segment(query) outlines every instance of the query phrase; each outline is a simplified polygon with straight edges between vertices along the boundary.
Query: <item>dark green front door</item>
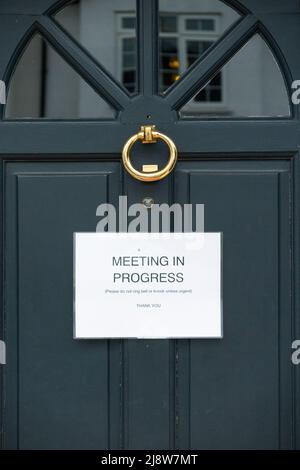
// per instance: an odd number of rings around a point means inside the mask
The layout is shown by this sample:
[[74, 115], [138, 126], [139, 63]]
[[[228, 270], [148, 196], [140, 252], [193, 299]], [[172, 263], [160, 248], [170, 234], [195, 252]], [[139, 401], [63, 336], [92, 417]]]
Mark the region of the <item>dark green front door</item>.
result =
[[[111, 119], [7, 119], [4, 107], [0, 124], [0, 146], [2, 162], [3, 228], [3, 298], [2, 335], [7, 347], [7, 364], [1, 368], [2, 444], [5, 449], [285, 449], [299, 448], [299, 370], [291, 363], [291, 343], [299, 336], [299, 154], [299, 110], [290, 101], [291, 82], [300, 77], [300, 62], [295, 48], [300, 28], [300, 9], [297, 1], [261, 1], [253, 0], [225, 2], [241, 15], [236, 23], [162, 95], [159, 90], [158, 4], [155, 0], [138, 0], [138, 90], [135, 95], [99, 66], [73, 38], [51, 19], [56, 7], [64, 6], [64, 2], [14, 0], [0, 5], [0, 58], [2, 79], [8, 82], [21, 51], [34, 32], [38, 31], [52, 46], [118, 113]], [[119, 195], [128, 195], [128, 205], [152, 196], [155, 202], [205, 204], [205, 232], [223, 232], [223, 306], [224, 338], [215, 340], [73, 340], [73, 232], [96, 231], [96, 207], [103, 202], [117, 204]], [[256, 33], [267, 42], [278, 64], [286, 87], [290, 116], [216, 116], [184, 116], [179, 111]], [[126, 140], [148, 122], [172, 138], [179, 149], [179, 161], [172, 175], [158, 183], [140, 183], [124, 172], [120, 153]], [[146, 162], [153, 157], [148, 147], [139, 149]], [[211, 98], [220, 85], [215, 82], [205, 94]], [[159, 146], [155, 157], [159, 162], [164, 160], [164, 148]], [[194, 109], [203, 94], [188, 109]]]

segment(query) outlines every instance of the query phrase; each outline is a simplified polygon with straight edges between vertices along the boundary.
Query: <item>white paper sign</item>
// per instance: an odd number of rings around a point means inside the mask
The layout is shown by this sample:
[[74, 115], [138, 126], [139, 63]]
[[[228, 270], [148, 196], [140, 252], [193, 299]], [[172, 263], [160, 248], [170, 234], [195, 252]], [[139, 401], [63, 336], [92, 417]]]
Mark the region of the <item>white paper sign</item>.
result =
[[221, 260], [221, 233], [167, 234], [134, 233], [127, 234], [97, 233], [76, 233], [74, 238], [75, 304], [74, 338], [222, 338]]

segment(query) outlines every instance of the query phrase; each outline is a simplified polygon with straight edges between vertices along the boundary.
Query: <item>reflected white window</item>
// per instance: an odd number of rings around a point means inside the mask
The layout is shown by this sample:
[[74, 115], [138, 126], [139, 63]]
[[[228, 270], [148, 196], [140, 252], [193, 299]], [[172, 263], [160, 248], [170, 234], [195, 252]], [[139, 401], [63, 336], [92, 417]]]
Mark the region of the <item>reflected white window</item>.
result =
[[131, 95], [137, 92], [137, 41], [136, 0], [73, 0], [54, 15], [55, 20], [104, 68], [116, 79], [118, 79]]

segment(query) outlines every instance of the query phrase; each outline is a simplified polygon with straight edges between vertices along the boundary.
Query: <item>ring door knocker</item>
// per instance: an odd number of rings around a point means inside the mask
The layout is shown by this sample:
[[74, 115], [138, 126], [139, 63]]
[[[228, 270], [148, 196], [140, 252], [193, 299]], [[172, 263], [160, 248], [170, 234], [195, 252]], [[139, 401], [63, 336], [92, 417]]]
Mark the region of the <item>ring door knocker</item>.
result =
[[[142, 126], [141, 131], [129, 138], [123, 148], [122, 157], [123, 163], [125, 168], [130, 175], [136, 179], [146, 182], [152, 182], [160, 180], [169, 175], [176, 165], [177, 159], [177, 149], [173, 141], [165, 135], [155, 130], [155, 126], [149, 126]], [[131, 165], [130, 152], [133, 145], [139, 140], [141, 140], [143, 144], [151, 144], [157, 142], [157, 138], [163, 140], [167, 145], [169, 149], [169, 159], [167, 164], [163, 169], [159, 170], [158, 165], [143, 165], [142, 171], [139, 171]]]

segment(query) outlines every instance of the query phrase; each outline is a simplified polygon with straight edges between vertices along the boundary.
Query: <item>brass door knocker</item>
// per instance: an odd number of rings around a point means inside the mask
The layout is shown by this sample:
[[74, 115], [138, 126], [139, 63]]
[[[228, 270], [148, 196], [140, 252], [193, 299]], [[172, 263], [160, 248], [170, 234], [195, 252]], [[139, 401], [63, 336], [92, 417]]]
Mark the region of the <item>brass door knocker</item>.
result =
[[[177, 149], [173, 141], [165, 135], [155, 130], [155, 125], [142, 126], [141, 131], [129, 138], [129, 139], [123, 147], [122, 158], [124, 166], [128, 173], [135, 178], [141, 181], [148, 182], [158, 181], [168, 176], [173, 169], [177, 161]], [[167, 164], [163, 169], [159, 170], [158, 165], [143, 165], [142, 172], [133, 167], [130, 157], [130, 152], [133, 145], [139, 140], [141, 140], [143, 144], [151, 144], [157, 142], [157, 138], [163, 140], [167, 145], [169, 149], [169, 159]]]

